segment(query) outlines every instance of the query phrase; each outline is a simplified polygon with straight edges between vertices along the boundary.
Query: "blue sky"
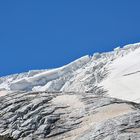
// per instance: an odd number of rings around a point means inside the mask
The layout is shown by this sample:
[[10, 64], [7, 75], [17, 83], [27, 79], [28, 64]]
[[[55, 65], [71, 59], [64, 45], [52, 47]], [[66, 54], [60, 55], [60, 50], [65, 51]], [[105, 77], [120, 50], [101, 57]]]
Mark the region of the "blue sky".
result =
[[0, 3], [0, 76], [27, 71], [31, 69], [41, 69], [57, 67], [61, 66], [70, 62], [84, 55], [88, 54], [92, 54], [95, 52], [111, 51], [114, 47], [121, 46], [131, 43], [140, 42], [140, 10], [139, 12], [140, 0], [72, 0], [5, 0], [1, 0]]

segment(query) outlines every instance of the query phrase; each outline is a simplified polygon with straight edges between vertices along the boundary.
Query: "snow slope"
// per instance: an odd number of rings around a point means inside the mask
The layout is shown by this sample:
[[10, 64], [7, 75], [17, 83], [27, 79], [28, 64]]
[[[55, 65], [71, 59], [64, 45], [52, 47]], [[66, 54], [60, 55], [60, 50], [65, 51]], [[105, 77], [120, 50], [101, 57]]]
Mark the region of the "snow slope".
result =
[[[8, 92], [21, 91], [34, 91], [61, 92], [92, 92], [93, 94], [100, 95], [100, 90], [108, 91], [107, 93], [109, 96], [132, 101], [140, 102], [140, 93], [139, 95], [140, 83], [139, 79], [140, 73], [140, 43], [133, 44], [127, 45], [122, 48], [117, 47], [113, 51], [99, 54], [100, 53], [96, 53], [92, 56], [87, 55], [83, 57], [78, 59], [71, 63], [59, 68], [47, 70], [41, 70], [31, 71], [24, 73], [12, 75], [0, 78], [0, 95], [4, 95]], [[104, 88], [99, 88], [101, 86]]]
[[104, 88], [108, 90], [108, 95], [114, 97], [127, 100], [133, 101], [140, 102], [140, 48], [136, 50], [135, 51], [130, 53], [124, 57], [121, 57], [113, 61], [113, 63], [109, 65], [110, 74], [109, 75], [101, 84]]

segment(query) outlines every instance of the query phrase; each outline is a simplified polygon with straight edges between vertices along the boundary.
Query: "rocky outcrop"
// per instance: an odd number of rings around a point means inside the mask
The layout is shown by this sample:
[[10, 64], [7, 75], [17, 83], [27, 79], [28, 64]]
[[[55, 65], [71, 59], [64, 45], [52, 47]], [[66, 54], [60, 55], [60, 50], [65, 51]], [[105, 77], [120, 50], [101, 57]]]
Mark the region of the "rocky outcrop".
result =
[[0, 136], [0, 140], [14, 140], [14, 139], [8, 136]]
[[120, 100], [113, 98], [106, 97], [101, 95], [93, 95], [93, 93], [80, 93], [68, 92], [70, 93], [57, 92], [53, 93], [53, 92], [23, 92], [19, 93], [14, 93], [1, 97], [0, 98], [0, 135], [8, 135], [15, 139], [25, 140], [36, 139], [38, 140], [43, 139], [50, 139], [57, 140], [64, 139], [68, 140], [75, 139], [77, 140], [82, 139], [102, 140], [104, 139], [111, 140], [114, 138], [123, 140], [123, 137], [127, 138], [128, 137], [135, 139], [139, 137], [140, 117], [139, 104], [134, 103]]

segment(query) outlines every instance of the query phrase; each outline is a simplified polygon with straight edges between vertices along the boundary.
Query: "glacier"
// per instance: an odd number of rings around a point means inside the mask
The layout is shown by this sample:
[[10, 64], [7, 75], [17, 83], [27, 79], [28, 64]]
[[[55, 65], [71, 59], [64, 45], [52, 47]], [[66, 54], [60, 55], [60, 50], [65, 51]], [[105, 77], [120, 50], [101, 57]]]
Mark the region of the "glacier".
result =
[[9, 136], [12, 138], [20, 140], [98, 140], [140, 140], [140, 93], [139, 95], [140, 83], [139, 79], [140, 73], [140, 43], [133, 44], [130, 44], [123, 47], [116, 47], [112, 52], [94, 53], [93, 56], [86, 55], [64, 66], [54, 69], [34, 70], [27, 72], [6, 76], [0, 78], [0, 136]]
[[[140, 97], [138, 92], [140, 84], [139, 80], [140, 62], [140, 43], [133, 44], [127, 45], [121, 48], [119, 47], [115, 48], [112, 52], [101, 53], [96, 53], [91, 56], [86, 55], [66, 65], [59, 68], [52, 69], [46, 70], [35, 70], [24, 73], [12, 75], [0, 78], [0, 90], [4, 93], [7, 91], [7, 93], [17, 91], [53, 91], [80, 92], [95, 92], [95, 89], [100, 86], [103, 86], [109, 96], [127, 100], [140, 102]], [[136, 74], [130, 74], [134, 72]]]

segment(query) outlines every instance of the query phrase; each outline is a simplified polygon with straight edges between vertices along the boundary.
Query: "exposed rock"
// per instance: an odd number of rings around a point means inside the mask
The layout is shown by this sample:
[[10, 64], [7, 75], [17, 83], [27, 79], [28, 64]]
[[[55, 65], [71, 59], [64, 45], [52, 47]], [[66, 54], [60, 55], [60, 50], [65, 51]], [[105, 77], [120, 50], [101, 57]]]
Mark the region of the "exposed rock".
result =
[[[140, 117], [139, 104], [134, 103], [120, 100], [113, 98], [102, 96], [93, 95], [93, 93], [72, 93], [74, 92], [67, 93], [55, 92], [57, 93], [41, 92], [34, 92], [28, 93], [24, 92], [19, 94], [18, 93], [14, 93], [1, 97], [0, 104], [0, 135], [9, 135], [16, 139], [54, 139], [58, 140], [63, 139], [91, 139], [95, 140], [107, 138], [111, 140], [113, 138], [117, 135], [117, 139], [123, 139], [124, 136], [134, 138], [138, 137], [139, 133], [138, 129], [140, 126]], [[137, 134], [134, 137], [134, 133]]]
[[14, 140], [14, 139], [8, 136], [0, 136], [0, 140]]

